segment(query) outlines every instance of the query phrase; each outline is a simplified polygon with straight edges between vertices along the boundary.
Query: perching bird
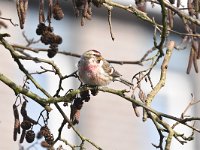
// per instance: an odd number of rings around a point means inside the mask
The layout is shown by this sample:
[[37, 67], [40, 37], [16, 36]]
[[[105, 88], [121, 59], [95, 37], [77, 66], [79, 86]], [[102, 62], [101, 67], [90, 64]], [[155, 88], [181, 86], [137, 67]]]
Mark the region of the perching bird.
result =
[[80, 60], [78, 63], [78, 75], [80, 80], [85, 84], [95, 86], [103, 86], [107, 85], [112, 81], [119, 81], [131, 87], [133, 84], [122, 78], [120, 73], [119, 73], [112, 67], [108, 61], [104, 59], [99, 51], [95, 50], [89, 50], [85, 52], [84, 52], [80, 59]]

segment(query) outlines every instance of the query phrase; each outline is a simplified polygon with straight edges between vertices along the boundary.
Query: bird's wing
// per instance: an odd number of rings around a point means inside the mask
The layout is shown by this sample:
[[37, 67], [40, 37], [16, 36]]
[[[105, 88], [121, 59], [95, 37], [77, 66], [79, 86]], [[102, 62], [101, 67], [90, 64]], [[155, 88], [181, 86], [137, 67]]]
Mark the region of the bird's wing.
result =
[[120, 77], [122, 75], [114, 69], [107, 60], [103, 59], [102, 62], [103, 60], [102, 65], [102, 66], [105, 71], [106, 72], [113, 77], [116, 78], [116, 77]]

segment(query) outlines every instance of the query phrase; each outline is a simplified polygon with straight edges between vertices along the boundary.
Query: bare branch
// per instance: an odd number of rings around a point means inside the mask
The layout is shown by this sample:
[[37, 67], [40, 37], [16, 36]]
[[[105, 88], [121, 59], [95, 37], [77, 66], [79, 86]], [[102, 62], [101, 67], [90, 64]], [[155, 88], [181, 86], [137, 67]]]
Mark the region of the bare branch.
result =
[[7, 18], [3, 17], [0, 17], [0, 19], [11, 21], [9, 22], [14, 26], [18, 26], [18, 24], [13, 23], [12, 19]]

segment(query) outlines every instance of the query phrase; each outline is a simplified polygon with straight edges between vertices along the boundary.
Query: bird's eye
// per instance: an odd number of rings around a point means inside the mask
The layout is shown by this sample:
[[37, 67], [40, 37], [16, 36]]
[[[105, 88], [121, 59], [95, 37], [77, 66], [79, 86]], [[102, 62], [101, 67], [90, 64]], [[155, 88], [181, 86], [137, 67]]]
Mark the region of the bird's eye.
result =
[[100, 63], [101, 60], [99, 59], [98, 58], [97, 63]]

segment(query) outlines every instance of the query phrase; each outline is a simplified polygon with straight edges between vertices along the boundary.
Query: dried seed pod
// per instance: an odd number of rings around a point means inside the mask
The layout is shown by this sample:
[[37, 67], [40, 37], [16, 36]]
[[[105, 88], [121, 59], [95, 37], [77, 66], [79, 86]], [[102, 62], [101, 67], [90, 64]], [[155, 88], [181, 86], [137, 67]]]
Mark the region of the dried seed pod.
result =
[[187, 6], [188, 8], [189, 15], [191, 16], [195, 15], [194, 5], [192, 0], [188, 0]]
[[23, 29], [24, 27], [23, 19], [22, 14], [24, 12], [21, 12], [23, 7], [22, 6], [22, 0], [16, 0], [16, 4], [17, 12], [20, 24], [20, 28]]
[[26, 106], [27, 102], [25, 101], [24, 101], [21, 108], [21, 114], [25, 119], [27, 116]]
[[46, 125], [42, 127], [41, 126], [40, 133], [41, 135], [45, 137], [45, 141], [50, 145], [52, 145], [54, 140], [53, 133], [52, 135], [48, 127]]
[[73, 105], [75, 108], [80, 110], [82, 108], [83, 104], [83, 102], [81, 98], [75, 98], [74, 103], [73, 101]]
[[200, 72], [198, 70], [197, 57], [197, 49], [193, 49], [195, 48], [193, 46], [192, 49], [194, 52], [193, 59], [193, 63], [196, 74], [197, 73]]
[[27, 130], [31, 128], [32, 125], [30, 121], [26, 120], [24, 120], [21, 124], [21, 126], [23, 130]]
[[14, 119], [15, 119], [14, 122], [14, 127], [13, 136], [13, 140], [16, 141], [17, 139], [17, 133], [20, 134], [20, 126], [19, 113], [16, 105], [14, 104], [13, 103], [13, 107]]
[[75, 120], [74, 118], [73, 124], [78, 124], [80, 119], [80, 110], [77, 110], [74, 116]]
[[174, 20], [173, 15], [173, 11], [171, 9], [167, 9], [167, 12], [168, 16], [167, 14], [168, 25], [170, 28], [171, 30], [173, 28]]
[[40, 41], [46, 45], [50, 45], [49, 48], [51, 49], [49, 49], [47, 54], [49, 58], [51, 58], [55, 56], [57, 54], [58, 50], [58, 44], [61, 44], [62, 42], [62, 37], [58, 35], [55, 35], [53, 32], [53, 28], [51, 26], [47, 26], [43, 23], [40, 23], [37, 28], [36, 31], [37, 34], [40, 35], [41, 35]]
[[73, 0], [73, 5], [75, 12], [76, 16], [79, 17], [77, 16], [81, 15], [81, 26], [85, 25], [84, 24], [84, 20], [85, 18], [89, 20], [91, 20], [91, 16], [92, 14], [91, 7], [92, 1], [88, 0]]
[[28, 116], [25, 118], [24, 119], [32, 123], [33, 124], [38, 124], [38, 122]]
[[50, 146], [46, 141], [42, 141], [41, 144], [41, 146], [45, 148], [49, 148]]
[[196, 53], [198, 50], [198, 45], [199, 47], [198, 42], [195, 38], [193, 41], [192, 39], [192, 47]]
[[[83, 104], [83, 100], [80, 98], [75, 98], [73, 104], [69, 107], [71, 107], [70, 118], [71, 121], [73, 125], [74, 125], [79, 123], [80, 115], [80, 109], [82, 108]], [[71, 127], [69, 123], [68, 128], [70, 128]]]
[[56, 44], [51, 44], [50, 47], [50, 49], [48, 49], [48, 53], [47, 54], [49, 58], [51, 58], [55, 56], [57, 54], [58, 50], [58, 45]]
[[57, 44], [61, 44], [62, 42], [62, 37], [58, 35], [55, 35], [52, 40], [53, 43]]
[[[78, 124], [79, 123], [80, 115], [80, 110], [75, 108], [72, 104], [71, 107], [70, 119], [73, 125]], [[71, 128], [71, 126], [72, 125], [68, 124], [68, 128]]]
[[52, 9], [53, 1], [52, 0], [48, 0], [48, 14], [47, 18], [49, 25], [51, 23], [52, 13]]
[[39, 23], [41, 23], [45, 22], [44, 9], [44, 0], [40, 0], [39, 11]]
[[63, 11], [58, 2], [57, 0], [57, 3], [53, 5], [53, 18], [57, 20], [61, 20], [64, 16], [64, 15]]
[[187, 74], [189, 74], [191, 70], [193, 60], [194, 54], [193, 50], [192, 49], [191, 47], [190, 54], [188, 64], [187, 70]]
[[23, 0], [24, 2], [24, 22], [25, 24], [25, 20], [28, 8], [28, 0]]
[[37, 28], [36, 30], [36, 34], [39, 35], [41, 35], [43, 31]]
[[50, 145], [52, 145], [54, 140], [54, 138], [53, 134], [49, 134], [49, 135], [45, 137], [45, 141]]
[[49, 58], [51, 58], [55, 56], [57, 54], [58, 50], [58, 44], [61, 44], [62, 42], [62, 37], [58, 35], [55, 35], [53, 32], [53, 28], [51, 26], [47, 26], [43, 23], [40, 23], [37, 28], [36, 31], [37, 34], [40, 35], [41, 35], [40, 41], [46, 45], [50, 45], [49, 48], [51, 49], [49, 49], [47, 54]]
[[197, 40], [193, 39], [192, 42], [192, 44], [190, 52], [189, 61], [188, 60], [187, 74], [189, 74], [191, 70], [192, 64], [192, 62], [196, 73], [200, 72], [199, 71], [197, 61], [198, 58], [199, 44]]
[[53, 43], [51, 44], [50, 44], [49, 48], [52, 49], [58, 49], [58, 44], [54, 43]]
[[177, 8], [179, 8], [181, 4], [181, 0], [177, 0], [177, 6], [176, 4]]
[[92, 95], [95, 96], [97, 95], [99, 91], [98, 88], [94, 88], [90, 90]]
[[[42, 40], [40, 41], [46, 45], [51, 44], [58, 44], [57, 45], [62, 43], [62, 37], [58, 36], [60, 35], [55, 35], [54, 33], [47, 31], [43, 32], [43, 33], [40, 40]], [[54, 45], [52, 46], [56, 47]]]
[[25, 135], [26, 135], [26, 130], [22, 130], [22, 133], [20, 139], [20, 143], [23, 143]]
[[45, 32], [46, 31], [46, 27], [44, 23], [39, 23], [36, 30], [36, 34], [38, 35], [42, 35], [44, 31]]
[[46, 125], [42, 127], [41, 127], [40, 131], [41, 135], [45, 137], [49, 135], [50, 134], [51, 134], [49, 129]]
[[55, 35], [51, 32], [47, 31], [43, 32], [43, 33], [40, 39], [42, 43], [44, 43], [46, 45], [54, 43], [53, 41], [52, 41]]
[[19, 0], [19, 6], [20, 12], [22, 19], [22, 24], [24, 24], [25, 17], [24, 10], [25, 12], [24, 8], [24, 4], [23, 0]]
[[138, 95], [140, 99], [140, 100], [144, 102], [144, 101], [146, 98], [146, 96], [144, 92], [140, 89]]
[[90, 97], [89, 90], [84, 91], [80, 92], [81, 99], [84, 100], [86, 101], [84, 102], [88, 102], [90, 99]]
[[47, 26], [43, 23], [39, 23], [36, 30], [37, 35], [44, 35], [44, 37], [46, 33], [47, 34], [52, 33], [53, 35], [52, 31], [53, 33], [53, 27], [49, 26]]
[[35, 132], [32, 130], [30, 130], [26, 132], [26, 134], [25, 138], [28, 143], [32, 143], [34, 141], [35, 137]]
[[40, 41], [46, 45], [50, 44], [50, 41], [48, 40], [49, 39], [44, 36], [41, 36]]
[[13, 136], [13, 140], [16, 141], [17, 139], [17, 133], [20, 134], [20, 122], [17, 118], [14, 123], [14, 127]]
[[199, 19], [200, 7], [200, 1], [198, 0], [193, 0], [194, 5], [195, 13], [196, 18]]
[[51, 32], [55, 31], [54, 30], [53, 27], [49, 26], [46, 26], [45, 30]]
[[16, 6], [19, 19], [20, 24], [20, 28], [23, 29], [24, 28], [25, 18], [26, 18], [26, 14], [28, 7], [28, 0], [17, 0], [16, 2]]

